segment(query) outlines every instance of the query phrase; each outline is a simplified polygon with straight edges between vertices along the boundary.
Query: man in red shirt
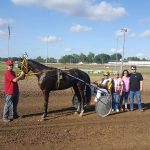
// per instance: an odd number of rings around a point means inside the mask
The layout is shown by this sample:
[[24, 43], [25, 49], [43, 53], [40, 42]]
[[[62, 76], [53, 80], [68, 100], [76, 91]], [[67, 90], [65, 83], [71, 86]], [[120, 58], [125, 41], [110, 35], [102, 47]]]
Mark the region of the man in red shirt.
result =
[[9, 60], [6, 62], [7, 66], [7, 70], [4, 75], [4, 80], [5, 94], [6, 100], [4, 105], [3, 116], [3, 120], [4, 122], [8, 122], [10, 121], [9, 116], [9, 111], [12, 106], [13, 114], [13, 119], [15, 119], [19, 117], [17, 114], [17, 106], [19, 98], [19, 89], [18, 84], [17, 82], [22, 78], [25, 76], [24, 72], [21, 72], [19, 76], [17, 77], [14, 71], [13, 70], [13, 65], [14, 65], [12, 60]]

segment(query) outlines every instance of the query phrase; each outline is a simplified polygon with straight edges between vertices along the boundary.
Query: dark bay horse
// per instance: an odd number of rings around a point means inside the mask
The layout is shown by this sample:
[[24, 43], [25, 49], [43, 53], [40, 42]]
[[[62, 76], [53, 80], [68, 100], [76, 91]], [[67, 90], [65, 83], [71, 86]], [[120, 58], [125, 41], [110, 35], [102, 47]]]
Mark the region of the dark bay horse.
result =
[[35, 61], [30, 59], [23, 58], [21, 62], [20, 61], [20, 66], [21, 70], [25, 72], [25, 74], [28, 74], [29, 71], [32, 71], [32, 74], [34, 74], [37, 76], [38, 80], [38, 84], [43, 93], [44, 97], [44, 112], [42, 116], [42, 118], [45, 118], [47, 115], [48, 104], [49, 94], [51, 91], [60, 90], [66, 89], [72, 87], [79, 100], [79, 104], [77, 109], [75, 113], [80, 113], [79, 116], [82, 116], [84, 112], [84, 103], [89, 104], [91, 99], [91, 89], [89, 85], [90, 83], [90, 79], [88, 74], [83, 71], [77, 69], [59, 70], [61, 69], [46, 66]]

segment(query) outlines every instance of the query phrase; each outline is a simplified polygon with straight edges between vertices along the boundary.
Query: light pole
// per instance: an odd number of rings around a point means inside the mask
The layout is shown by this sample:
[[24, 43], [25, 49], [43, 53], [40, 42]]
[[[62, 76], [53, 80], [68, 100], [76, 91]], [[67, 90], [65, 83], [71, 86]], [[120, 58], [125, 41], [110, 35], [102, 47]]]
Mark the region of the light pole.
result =
[[116, 64], [115, 69], [117, 70], [118, 57], [118, 41], [119, 39], [117, 37], [116, 42], [117, 40], [116, 49]]
[[48, 40], [49, 36], [47, 36], [46, 39], [46, 53], [47, 51], [46, 58], [46, 65], [48, 62]]
[[122, 28], [121, 31], [122, 32], [123, 32], [124, 39], [123, 44], [122, 57], [121, 72], [122, 70], [123, 72], [123, 67], [124, 57], [124, 53], [125, 41], [125, 34], [127, 31], [127, 29], [126, 28]]
[[9, 55], [10, 43], [10, 27], [8, 23], [8, 58], [9, 60]]

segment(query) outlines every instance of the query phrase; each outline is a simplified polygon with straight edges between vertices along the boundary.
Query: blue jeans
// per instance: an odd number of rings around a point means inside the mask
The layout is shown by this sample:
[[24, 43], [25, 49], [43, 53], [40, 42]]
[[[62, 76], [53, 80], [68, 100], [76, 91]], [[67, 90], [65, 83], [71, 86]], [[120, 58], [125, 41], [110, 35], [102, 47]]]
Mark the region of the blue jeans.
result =
[[17, 107], [19, 98], [19, 94], [15, 95], [11, 95], [7, 94], [4, 96], [6, 96], [6, 100], [4, 105], [3, 114], [3, 119], [8, 119], [10, 111], [11, 107], [13, 112], [13, 117], [14, 119], [17, 115]]
[[113, 93], [112, 95], [113, 95], [112, 99], [113, 97], [112, 104], [112, 109], [120, 109], [120, 95], [117, 93]]
[[124, 101], [124, 104], [127, 104], [128, 102], [129, 92], [124, 92], [122, 96], [121, 95], [120, 103], [122, 105]]
[[141, 92], [139, 91], [130, 91], [130, 109], [133, 109], [134, 107], [134, 96], [135, 96], [138, 106], [139, 109], [142, 109], [141, 98]]

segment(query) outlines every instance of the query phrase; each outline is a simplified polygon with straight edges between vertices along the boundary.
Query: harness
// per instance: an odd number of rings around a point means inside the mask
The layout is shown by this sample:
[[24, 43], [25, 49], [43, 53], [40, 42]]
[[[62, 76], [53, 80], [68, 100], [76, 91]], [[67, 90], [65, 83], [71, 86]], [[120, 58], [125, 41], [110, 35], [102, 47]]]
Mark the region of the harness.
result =
[[[28, 70], [29, 65], [27, 59], [26, 58], [22, 58], [24, 59], [20, 62], [21, 66], [20, 70], [24, 72], [25, 74], [25, 78], [28, 79], [28, 76], [37, 75], [42, 73], [52, 71], [50, 70], [44, 70], [37, 72], [33, 72], [29, 73], [29, 68]], [[57, 79], [56, 86], [58, 89], [60, 85], [60, 81], [62, 78], [62, 71], [59, 69], [57, 69]]]

